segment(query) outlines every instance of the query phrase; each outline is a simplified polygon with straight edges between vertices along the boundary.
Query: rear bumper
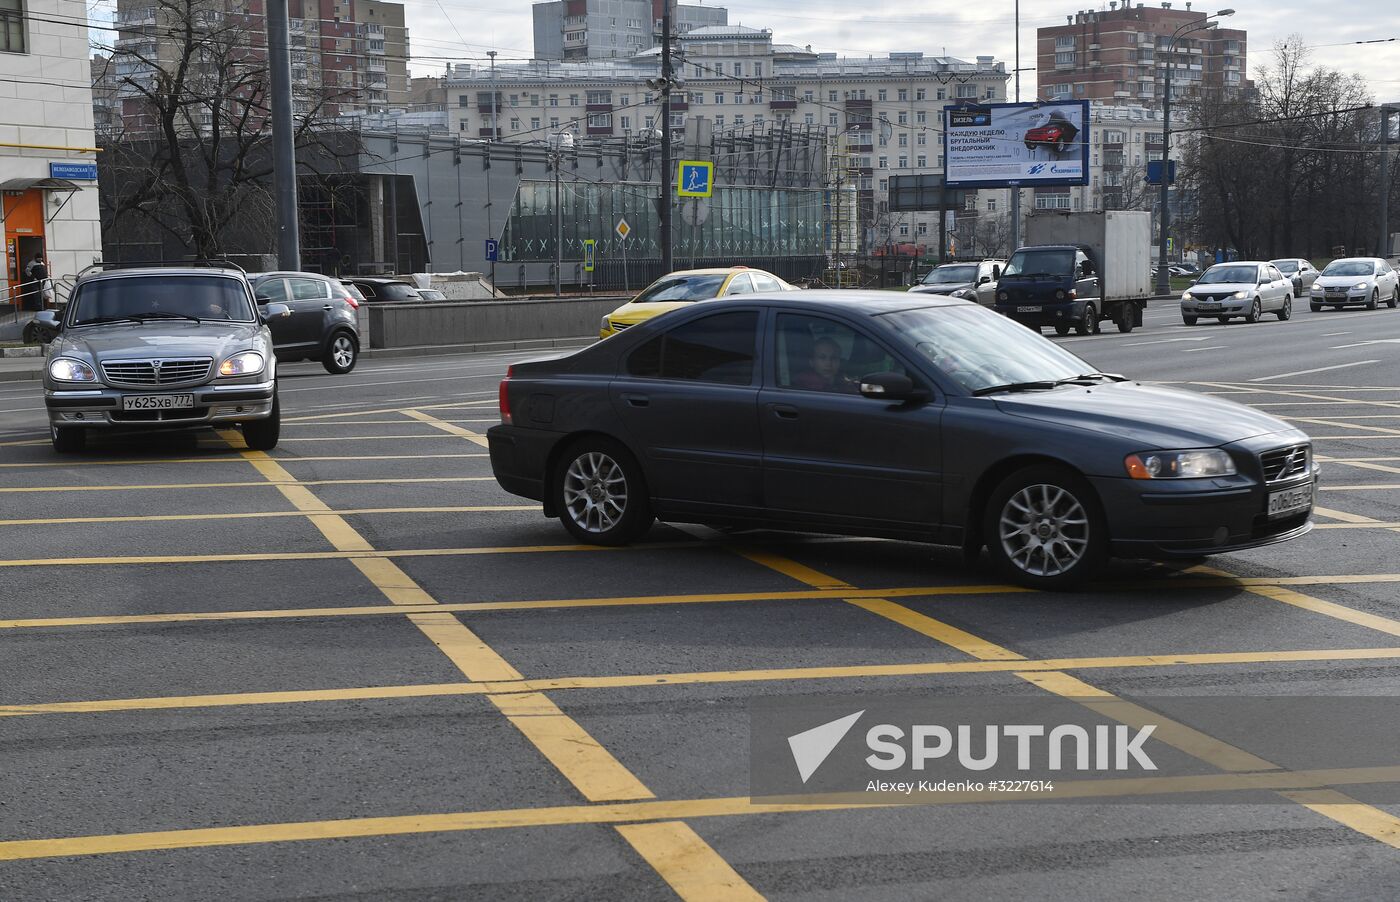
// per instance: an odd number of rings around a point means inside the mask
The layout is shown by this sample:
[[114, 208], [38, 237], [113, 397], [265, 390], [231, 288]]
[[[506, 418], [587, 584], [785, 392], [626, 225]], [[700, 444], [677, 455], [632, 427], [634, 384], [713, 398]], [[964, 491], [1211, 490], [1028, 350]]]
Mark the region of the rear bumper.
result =
[[518, 496], [545, 502], [550, 455], [560, 438], [559, 434], [537, 429], [524, 428], [504, 424], [493, 427], [487, 431], [490, 460], [494, 477], [505, 491]]
[[[270, 416], [276, 389], [275, 379], [266, 382], [222, 385], [204, 385], [181, 389], [164, 389], [157, 391], [121, 390], [104, 386], [87, 389], [45, 389], [45, 403], [50, 423], [58, 426], [138, 428], [148, 427], [195, 426], [213, 423], [258, 420]], [[189, 394], [194, 396], [194, 406], [189, 408], [141, 411], [122, 410], [122, 397], [134, 395], [170, 395]]]

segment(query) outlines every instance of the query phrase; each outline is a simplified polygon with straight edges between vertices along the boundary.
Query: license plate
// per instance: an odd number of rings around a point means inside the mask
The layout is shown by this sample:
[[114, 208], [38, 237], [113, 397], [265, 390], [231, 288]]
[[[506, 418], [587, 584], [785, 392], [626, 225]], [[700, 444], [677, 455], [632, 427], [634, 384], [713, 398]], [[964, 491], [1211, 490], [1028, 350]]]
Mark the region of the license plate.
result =
[[192, 408], [194, 404], [194, 394], [165, 394], [163, 395], [136, 395], [123, 397], [123, 409], [128, 411], [137, 410], [164, 410]]
[[1199, 303], [1196, 305], [1198, 310], [1219, 310], [1221, 307], [1220, 303], [1210, 302], [1208, 303]]
[[1025, 313], [1042, 312], [1044, 307], [1040, 305], [1036, 305], [1034, 306], [1019, 306], [1016, 308], [1018, 313]]
[[1302, 486], [1269, 494], [1267, 513], [1270, 518], [1285, 516], [1308, 508], [1312, 505], [1313, 487], [1310, 483]]

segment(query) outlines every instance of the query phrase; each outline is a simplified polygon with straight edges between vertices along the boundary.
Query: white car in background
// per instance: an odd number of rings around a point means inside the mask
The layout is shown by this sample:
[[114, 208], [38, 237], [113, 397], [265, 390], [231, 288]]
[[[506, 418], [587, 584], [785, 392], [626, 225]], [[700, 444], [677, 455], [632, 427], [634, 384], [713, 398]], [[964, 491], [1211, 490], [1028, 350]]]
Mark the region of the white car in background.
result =
[[1293, 283], [1295, 296], [1301, 298], [1307, 293], [1320, 274], [1308, 260], [1300, 258], [1285, 258], [1269, 261], [1278, 268], [1283, 275], [1291, 279]]
[[1393, 309], [1400, 303], [1400, 287], [1395, 269], [1385, 259], [1368, 257], [1337, 259], [1328, 264], [1310, 289], [1309, 299], [1311, 311], [1317, 312], [1327, 305], [1340, 307], [1352, 304], [1360, 304], [1373, 311], [1383, 302]]
[[1293, 284], [1272, 263], [1259, 261], [1241, 261], [1215, 264], [1205, 271], [1195, 283], [1181, 295], [1181, 309], [1183, 323], [1194, 326], [1200, 317], [1215, 317], [1223, 324], [1233, 317], [1241, 317], [1248, 323], [1256, 323], [1266, 313], [1275, 313], [1279, 320], [1289, 320], [1292, 312]]

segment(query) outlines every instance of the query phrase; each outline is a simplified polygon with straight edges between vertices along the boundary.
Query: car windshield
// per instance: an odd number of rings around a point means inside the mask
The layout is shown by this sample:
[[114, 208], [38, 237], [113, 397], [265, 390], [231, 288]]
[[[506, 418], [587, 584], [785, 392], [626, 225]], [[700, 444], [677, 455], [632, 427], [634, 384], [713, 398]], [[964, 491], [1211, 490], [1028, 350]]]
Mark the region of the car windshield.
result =
[[1299, 268], [1297, 261], [1291, 260], [1272, 261], [1273, 263], [1282, 273], [1289, 274], [1297, 272]]
[[923, 284], [960, 284], [973, 282], [976, 277], [978, 267], [974, 265], [947, 265], [937, 267], [924, 278]]
[[1325, 268], [1322, 275], [1327, 276], [1369, 276], [1374, 274], [1374, 264], [1364, 261], [1334, 261]]
[[420, 289], [418, 292], [423, 299], [436, 301], [445, 300], [445, 296], [441, 291], [430, 289]]
[[636, 297], [633, 302], [637, 303], [657, 301], [686, 301], [708, 299], [716, 297], [726, 278], [726, 274], [706, 274], [702, 275], [669, 276], [655, 282]]
[[1073, 250], [1064, 249], [1060, 250], [1045, 250], [1015, 251], [1003, 272], [1003, 276], [1032, 275], [1038, 274], [1055, 275], [1065, 275], [1073, 272], [1075, 254]]
[[255, 317], [242, 282], [238, 279], [219, 276], [184, 275], [103, 278], [79, 285], [72, 302], [71, 325], [75, 326], [126, 319], [158, 319], [162, 318], [252, 321]]
[[422, 297], [418, 294], [418, 290], [412, 285], [405, 283], [391, 282], [376, 285], [375, 289], [378, 299], [382, 300], [403, 301], [421, 301]]
[[1255, 283], [1257, 276], [1258, 268], [1253, 265], [1227, 265], [1213, 267], [1205, 272], [1199, 279], [1200, 284], [1246, 283]]
[[921, 308], [880, 315], [878, 320], [901, 335], [906, 342], [965, 388], [973, 392], [995, 386], [1028, 383], [1050, 383], [1094, 372], [1094, 367], [1029, 329], [985, 307], [969, 306]]

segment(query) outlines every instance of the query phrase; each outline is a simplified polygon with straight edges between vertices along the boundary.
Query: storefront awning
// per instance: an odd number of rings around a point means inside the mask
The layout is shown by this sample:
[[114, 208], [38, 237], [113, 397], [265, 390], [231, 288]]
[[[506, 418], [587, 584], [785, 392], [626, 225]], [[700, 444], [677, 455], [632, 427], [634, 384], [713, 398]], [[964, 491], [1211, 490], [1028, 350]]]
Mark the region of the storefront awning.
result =
[[8, 180], [0, 184], [0, 191], [8, 191], [21, 192], [36, 188], [53, 191], [72, 192], [83, 190], [81, 186], [66, 179], [47, 177], [40, 177], [36, 178], [17, 178]]

